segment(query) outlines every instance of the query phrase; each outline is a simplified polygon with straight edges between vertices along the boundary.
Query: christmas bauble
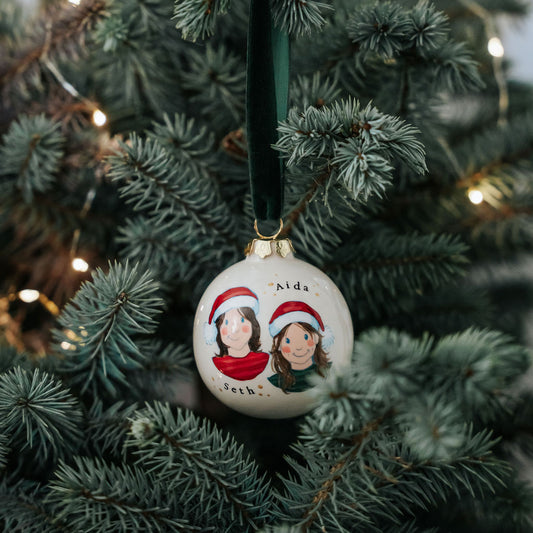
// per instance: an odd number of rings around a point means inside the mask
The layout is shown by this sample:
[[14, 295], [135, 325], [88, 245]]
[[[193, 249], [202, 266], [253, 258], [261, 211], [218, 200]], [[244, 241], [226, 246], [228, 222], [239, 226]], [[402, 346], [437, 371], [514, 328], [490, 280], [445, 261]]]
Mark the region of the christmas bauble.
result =
[[193, 338], [195, 359], [200, 375], [210, 391], [222, 402], [239, 412], [260, 418], [287, 418], [302, 414], [313, 408], [314, 402], [312, 376], [321, 376], [326, 380], [330, 368], [349, 364], [353, 343], [353, 328], [347, 304], [333, 281], [317, 268], [294, 257], [290, 240], [256, 240], [249, 246], [246, 259], [230, 267], [216, 277], [203, 294], [195, 316]]

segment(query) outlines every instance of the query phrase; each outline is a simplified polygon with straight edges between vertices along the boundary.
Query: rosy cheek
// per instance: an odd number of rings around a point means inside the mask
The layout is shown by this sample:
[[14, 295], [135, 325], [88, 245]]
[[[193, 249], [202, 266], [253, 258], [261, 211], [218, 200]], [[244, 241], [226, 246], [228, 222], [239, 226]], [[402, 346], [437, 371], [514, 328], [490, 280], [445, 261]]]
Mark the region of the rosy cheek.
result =
[[291, 348], [288, 346], [283, 346], [282, 348], [282, 352], [286, 354], [289, 354], [291, 352]]
[[228, 328], [226, 327], [222, 327], [221, 330], [221, 334], [226, 336], [228, 333]]
[[243, 325], [242, 328], [242, 332], [247, 333], [250, 331], [250, 327], [247, 325]]
[[310, 347], [314, 346], [315, 344], [313, 340], [311, 339], [310, 338], [307, 342], [307, 345]]

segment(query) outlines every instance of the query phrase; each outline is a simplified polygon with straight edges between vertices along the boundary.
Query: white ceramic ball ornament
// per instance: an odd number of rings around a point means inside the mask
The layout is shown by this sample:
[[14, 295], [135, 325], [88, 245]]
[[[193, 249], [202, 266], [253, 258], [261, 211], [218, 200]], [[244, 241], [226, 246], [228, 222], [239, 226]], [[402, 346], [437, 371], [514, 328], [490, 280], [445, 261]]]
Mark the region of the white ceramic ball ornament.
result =
[[195, 360], [200, 374], [208, 389], [221, 401], [236, 411], [259, 418], [288, 418], [303, 414], [314, 406], [314, 398], [308, 376], [319, 374], [326, 379], [329, 368], [349, 365], [353, 344], [353, 328], [348, 307], [341, 293], [332, 280], [317, 268], [294, 257], [290, 240], [254, 240], [251, 244], [246, 259], [230, 267], [216, 277], [203, 294], [195, 316], [193, 338]]

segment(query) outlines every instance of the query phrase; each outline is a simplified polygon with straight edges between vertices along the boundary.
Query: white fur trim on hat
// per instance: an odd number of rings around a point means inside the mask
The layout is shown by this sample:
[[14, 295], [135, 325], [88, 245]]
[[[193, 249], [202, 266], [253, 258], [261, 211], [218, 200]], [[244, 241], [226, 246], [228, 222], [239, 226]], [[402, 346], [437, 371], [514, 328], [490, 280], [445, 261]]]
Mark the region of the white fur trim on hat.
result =
[[239, 296], [235, 296], [226, 300], [215, 310], [212, 321], [214, 325], [214, 323], [219, 316], [226, 312], [236, 308], [244, 307], [248, 307], [252, 309], [257, 316], [259, 309], [259, 303], [257, 298], [247, 295], [241, 295]]
[[269, 331], [272, 337], [276, 336], [284, 327], [292, 323], [300, 322], [310, 324], [316, 331], [320, 332], [320, 327], [318, 322], [314, 316], [304, 311], [293, 311], [279, 316], [269, 326]]

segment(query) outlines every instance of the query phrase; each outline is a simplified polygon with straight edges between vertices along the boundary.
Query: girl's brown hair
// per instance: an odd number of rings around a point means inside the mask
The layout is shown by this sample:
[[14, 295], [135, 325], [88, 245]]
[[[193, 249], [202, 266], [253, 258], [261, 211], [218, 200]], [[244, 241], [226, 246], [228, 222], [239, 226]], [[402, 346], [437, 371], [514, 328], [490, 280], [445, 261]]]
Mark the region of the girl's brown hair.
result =
[[[251, 323], [252, 329], [252, 334], [248, 344], [251, 352], [257, 352], [261, 348], [260, 339], [260, 327], [255, 314], [251, 308], [247, 307], [239, 307], [237, 309], [239, 313]], [[225, 319], [225, 312], [216, 319], [215, 324], [217, 328], [217, 333], [216, 342], [218, 345], [220, 352], [217, 356], [221, 356], [228, 355], [228, 348], [222, 341], [220, 331], [220, 327]]]
[[[287, 332], [288, 328], [292, 325], [292, 323], [285, 326], [277, 335], [273, 337], [273, 342], [271, 351], [272, 357], [272, 365], [273, 369], [281, 378], [280, 382], [283, 392], [287, 393], [287, 390], [296, 382], [295, 377], [292, 372], [290, 363], [283, 356], [280, 349], [280, 345]], [[327, 351], [326, 353], [322, 346], [322, 335], [318, 332], [309, 324], [302, 322], [296, 322], [302, 329], [308, 333], [318, 335], [318, 340], [313, 357], [314, 362], [316, 365], [316, 372], [324, 378], [324, 372], [328, 367]]]

